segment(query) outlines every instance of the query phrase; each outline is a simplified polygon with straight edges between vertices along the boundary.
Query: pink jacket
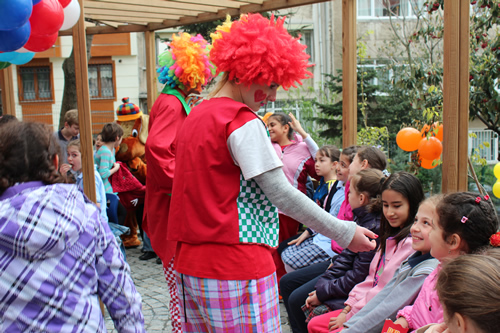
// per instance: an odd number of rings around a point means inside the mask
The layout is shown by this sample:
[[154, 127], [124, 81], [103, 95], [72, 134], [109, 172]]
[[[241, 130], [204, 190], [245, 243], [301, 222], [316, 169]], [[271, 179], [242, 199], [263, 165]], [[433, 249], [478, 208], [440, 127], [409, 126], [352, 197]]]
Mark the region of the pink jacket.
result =
[[306, 193], [306, 187], [307, 175], [319, 180], [319, 178], [316, 173], [314, 160], [318, 147], [314, 141], [309, 135], [304, 141], [298, 134], [296, 137], [297, 140], [282, 150], [279, 144], [274, 142], [272, 143], [278, 155], [281, 159], [283, 164], [283, 171], [287, 179], [293, 186], [301, 191], [301, 192]]
[[351, 221], [353, 220], [353, 215], [351, 207], [349, 203], [348, 197], [350, 186], [350, 181], [346, 181], [345, 188], [345, 198], [339, 210], [337, 217], [342, 220]]
[[404, 317], [407, 321], [411, 330], [415, 330], [423, 326], [433, 323], [439, 323], [443, 322], [443, 311], [437, 293], [435, 289], [437, 281], [437, 277], [441, 266], [438, 266], [425, 280], [419, 293], [413, 305], [407, 306], [398, 312], [397, 318]]
[[412, 248], [412, 241], [411, 237], [401, 240], [399, 244], [392, 238], [386, 239], [385, 264], [383, 272], [379, 277], [379, 280], [377, 285], [373, 288], [373, 283], [380, 257], [380, 251], [377, 251], [370, 265], [369, 273], [365, 281], [358, 284], [352, 289], [345, 304], [351, 306], [351, 311], [347, 314], [346, 319], [348, 320], [367, 304], [392, 278], [395, 272], [400, 265], [407, 257], [415, 251]]

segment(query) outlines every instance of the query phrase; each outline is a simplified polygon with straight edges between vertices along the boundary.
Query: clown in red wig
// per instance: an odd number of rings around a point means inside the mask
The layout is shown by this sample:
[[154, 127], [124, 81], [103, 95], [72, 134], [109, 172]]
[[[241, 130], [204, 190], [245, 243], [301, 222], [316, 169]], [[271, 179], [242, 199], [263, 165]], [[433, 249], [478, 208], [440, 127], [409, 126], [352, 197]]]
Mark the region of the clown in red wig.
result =
[[284, 29], [284, 18], [265, 18], [258, 14], [247, 14], [231, 24], [227, 23], [217, 29], [210, 53], [210, 61], [224, 74], [208, 100], [203, 101], [195, 107], [177, 134], [175, 179], [169, 216], [168, 239], [177, 243], [174, 265], [179, 292], [182, 296], [182, 332], [281, 332], [275, 267], [270, 250], [278, 245], [278, 208], [288, 215], [354, 251], [373, 249], [376, 244], [365, 236], [376, 237], [372, 232], [357, 227], [355, 223], [340, 221], [323, 210], [289, 183], [282, 172], [282, 163], [271, 144], [264, 124], [255, 112], [269, 101], [275, 100], [279, 85], [287, 89], [310, 77], [308, 56], [304, 51], [305, 47]]

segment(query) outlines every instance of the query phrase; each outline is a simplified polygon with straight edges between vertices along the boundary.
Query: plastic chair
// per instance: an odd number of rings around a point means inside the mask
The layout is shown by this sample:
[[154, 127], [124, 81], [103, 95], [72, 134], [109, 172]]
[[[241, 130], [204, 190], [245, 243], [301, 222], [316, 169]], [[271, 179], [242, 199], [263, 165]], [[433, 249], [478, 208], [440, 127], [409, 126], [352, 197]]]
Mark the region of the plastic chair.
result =
[[108, 218], [109, 221], [114, 223], [119, 224], [118, 215], [118, 205], [119, 199], [117, 195], [110, 193], [106, 193], [107, 207], [107, 211], [106, 211]]

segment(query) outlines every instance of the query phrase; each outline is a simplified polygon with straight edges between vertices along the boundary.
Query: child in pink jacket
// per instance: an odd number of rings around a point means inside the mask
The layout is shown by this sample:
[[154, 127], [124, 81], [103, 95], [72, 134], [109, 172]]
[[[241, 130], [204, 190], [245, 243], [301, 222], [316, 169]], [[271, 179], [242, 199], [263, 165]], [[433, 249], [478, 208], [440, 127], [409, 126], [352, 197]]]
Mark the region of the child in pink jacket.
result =
[[[440, 261], [451, 259], [463, 254], [477, 253], [489, 245], [491, 236], [497, 232], [499, 226], [493, 205], [488, 196], [482, 197], [477, 194], [465, 192], [447, 194], [438, 205], [437, 210], [438, 219], [431, 224], [433, 228], [429, 237], [431, 245], [431, 255]], [[399, 311], [396, 323], [412, 331], [432, 323], [443, 323], [443, 310], [439, 302], [436, 286], [440, 266], [427, 277], [417, 298], [412, 306], [408, 306]]]
[[352, 317], [380, 291], [392, 278], [396, 270], [405, 259], [414, 252], [410, 235], [410, 229], [412, 225], [420, 203], [424, 197], [423, 191], [420, 181], [415, 177], [405, 172], [399, 172], [391, 175], [385, 182], [382, 188], [382, 194], [383, 212], [380, 229], [381, 240], [380, 247], [370, 265], [369, 273], [366, 279], [353, 288], [344, 304], [345, 308], [312, 318], [308, 325], [308, 331], [311, 333], [328, 332], [333, 329], [336, 333], [343, 328], [343, 323]]

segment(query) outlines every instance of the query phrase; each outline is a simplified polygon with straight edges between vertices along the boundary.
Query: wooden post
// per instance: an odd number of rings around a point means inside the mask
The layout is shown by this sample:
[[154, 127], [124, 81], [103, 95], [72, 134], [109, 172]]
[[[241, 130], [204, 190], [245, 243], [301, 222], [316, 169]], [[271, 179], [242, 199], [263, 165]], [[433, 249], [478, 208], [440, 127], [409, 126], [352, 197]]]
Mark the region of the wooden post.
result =
[[3, 107], [3, 115], [11, 115], [16, 116], [15, 101], [14, 88], [13, 83], [13, 79], [12, 66], [10, 66], [1, 70], [0, 71], [0, 80], [1, 94]]
[[[81, 14], [78, 23], [74, 26], [72, 31], [73, 35], [73, 41], [75, 68], [77, 99], [79, 121], [82, 158], [82, 165], [84, 192], [91, 201], [96, 202], [96, 192], [92, 138], [92, 128], [88, 74], [88, 65], [86, 41], [86, 36], [84, 18], [84, 12], [83, 1], [80, 1]], [[103, 317], [105, 314], [105, 308], [103, 302], [99, 299], [100, 306]]]
[[357, 37], [357, 17], [356, 0], [342, 0], [342, 32], [343, 54], [343, 89], [342, 93], [343, 97], [343, 125], [342, 127], [343, 147], [355, 145], [357, 141], [357, 54], [357, 47], [356, 43]]
[[146, 60], [147, 91], [147, 100], [148, 114], [158, 96], [157, 92], [156, 73], [156, 48], [155, 31], [146, 31], [145, 34]]
[[470, 0], [445, 0], [444, 5], [444, 63], [443, 86], [443, 132], [444, 136], [443, 143], [442, 188], [442, 193], [467, 190], [468, 127], [469, 115], [469, 40]]
[[78, 22], [73, 28], [73, 42], [75, 66], [77, 100], [79, 121], [82, 158], [82, 165], [84, 192], [90, 200], [96, 202], [96, 190], [95, 183], [93, 151], [92, 140], [92, 132], [89, 87], [88, 80], [88, 66], [86, 44], [86, 36], [84, 22], [84, 14], [83, 1], [80, 1], [81, 14]]

